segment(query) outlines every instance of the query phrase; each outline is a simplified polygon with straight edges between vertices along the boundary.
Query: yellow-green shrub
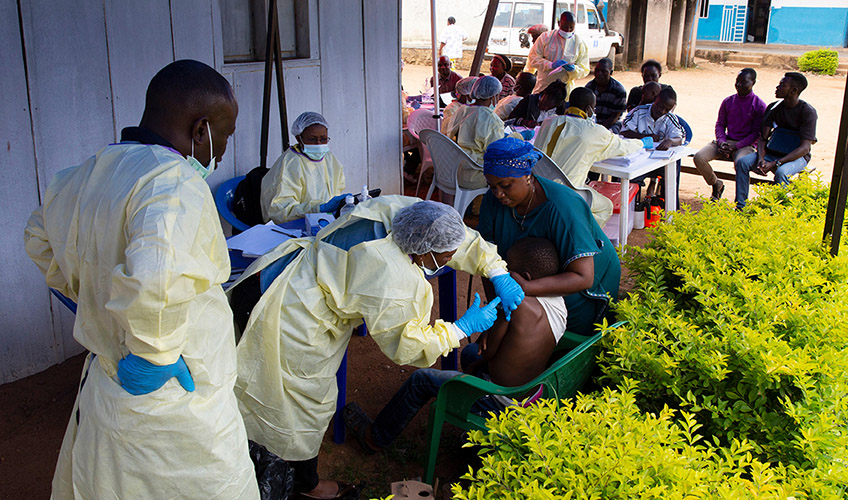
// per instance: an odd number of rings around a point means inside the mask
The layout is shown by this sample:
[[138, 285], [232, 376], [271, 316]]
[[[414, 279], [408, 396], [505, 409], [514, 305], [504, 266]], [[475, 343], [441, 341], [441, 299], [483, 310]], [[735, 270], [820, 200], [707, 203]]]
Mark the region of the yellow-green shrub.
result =
[[798, 58], [798, 66], [801, 71], [810, 71], [830, 75], [834, 75], [838, 66], [838, 51], [830, 49], [820, 49], [807, 52]]
[[733, 211], [727, 204], [706, 204], [699, 213], [681, 212], [654, 231], [654, 240], [643, 249], [631, 249], [625, 258], [637, 281], [634, 293], [616, 307], [620, 319], [629, 320], [628, 326], [607, 332], [599, 360], [607, 383], [619, 384], [630, 378], [638, 380], [638, 402], [644, 410], [658, 412], [667, 405], [691, 412], [707, 438], [724, 447], [745, 439], [760, 460], [789, 466], [793, 476], [812, 481], [809, 488], [840, 492], [848, 480], [848, 372], [848, 258], [831, 258], [821, 243], [827, 188], [810, 179], [800, 179], [788, 190], [778, 187], [767, 189], [742, 212]]
[[699, 425], [691, 415], [664, 407], [657, 413], [642, 414], [636, 404], [631, 382], [623, 381], [621, 390], [605, 389], [600, 393], [579, 396], [573, 400], [558, 402], [549, 400], [528, 408], [512, 407], [488, 421], [489, 432], [472, 431], [469, 442], [481, 446], [482, 464], [476, 471], [470, 470], [463, 478], [467, 482], [452, 485], [454, 500], [512, 499], [608, 499], [661, 498], [665, 500], [686, 499], [785, 499], [795, 494], [795, 487], [788, 481], [782, 468], [772, 468], [752, 457], [750, 444], [734, 439], [727, 448], [719, 448], [701, 439], [697, 432]]

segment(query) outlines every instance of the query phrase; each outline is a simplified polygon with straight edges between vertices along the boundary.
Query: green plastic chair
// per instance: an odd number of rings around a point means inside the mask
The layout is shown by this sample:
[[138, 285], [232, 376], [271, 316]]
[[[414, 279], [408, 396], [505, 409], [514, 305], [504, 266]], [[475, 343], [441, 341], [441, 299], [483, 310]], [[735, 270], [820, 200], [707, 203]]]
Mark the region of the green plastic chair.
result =
[[[552, 357], [557, 360], [541, 374], [531, 381], [519, 387], [504, 387], [471, 375], [460, 375], [448, 381], [441, 386], [435, 402], [431, 405], [428, 434], [429, 444], [424, 482], [432, 484], [443, 424], [448, 423], [466, 430], [486, 430], [486, 418], [470, 412], [472, 405], [480, 398], [487, 395], [500, 395], [517, 399], [525, 396], [541, 384], [544, 390], [541, 397], [558, 399], [574, 397], [589, 378], [595, 365], [595, 358], [599, 347], [598, 343], [602, 336], [600, 332], [590, 337], [565, 332], [555, 349]], [[619, 322], [609, 328], [620, 326], [624, 322]], [[561, 358], [556, 359], [556, 355], [564, 353]]]

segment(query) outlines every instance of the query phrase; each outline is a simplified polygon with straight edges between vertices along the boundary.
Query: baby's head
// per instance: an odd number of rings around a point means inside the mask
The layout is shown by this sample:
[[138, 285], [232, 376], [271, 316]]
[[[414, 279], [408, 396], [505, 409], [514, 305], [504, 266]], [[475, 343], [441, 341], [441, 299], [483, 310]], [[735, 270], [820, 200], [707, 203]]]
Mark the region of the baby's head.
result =
[[646, 104], [654, 102], [655, 99], [662, 89], [661, 85], [654, 81], [652, 81], [645, 84], [642, 89], [642, 96], [640, 104]]
[[543, 238], [528, 237], [517, 240], [507, 252], [506, 259], [510, 271], [517, 273], [527, 280], [539, 279], [559, 273], [560, 262], [557, 250], [551, 241]]

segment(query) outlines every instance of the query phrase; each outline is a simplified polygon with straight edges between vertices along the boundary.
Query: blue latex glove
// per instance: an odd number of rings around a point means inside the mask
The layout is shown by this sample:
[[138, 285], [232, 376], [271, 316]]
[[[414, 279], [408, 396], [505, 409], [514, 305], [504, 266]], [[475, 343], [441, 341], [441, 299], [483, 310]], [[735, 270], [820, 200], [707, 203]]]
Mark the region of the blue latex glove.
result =
[[162, 366], [156, 365], [142, 358], [130, 353], [123, 359], [118, 362], [117, 374], [123, 388], [132, 395], [139, 395], [147, 394], [160, 388], [174, 376], [186, 391], [191, 392], [195, 391], [195, 384], [188, 368], [182, 356], [174, 364]]
[[501, 303], [499, 296], [484, 307], [479, 307], [480, 303], [480, 299], [479, 294], [475, 293], [475, 300], [471, 306], [462, 317], [453, 324], [468, 336], [477, 332], [482, 332], [491, 328], [497, 318], [497, 305]]
[[523, 300], [525, 296], [524, 292], [520, 285], [508, 274], [503, 274], [494, 277], [490, 280], [494, 286], [496, 294], [501, 300], [507, 321], [511, 319], [511, 312], [514, 311]]
[[525, 141], [528, 141], [534, 138], [534, 131], [532, 130], [523, 130], [519, 133]]
[[569, 63], [562, 66], [567, 72], [571, 72], [574, 71], [576, 65]]
[[561, 59], [552, 63], [552, 69], [556, 69], [560, 67], [561, 66], [567, 65], [569, 63], [566, 61]]
[[343, 204], [346, 197], [351, 193], [346, 193], [334, 197], [325, 203], [320, 205], [319, 208], [320, 211], [326, 213], [331, 213], [336, 211]]
[[650, 136], [649, 136], [641, 138], [642, 142], [645, 149], [650, 149], [654, 148], [654, 142], [652, 137]]

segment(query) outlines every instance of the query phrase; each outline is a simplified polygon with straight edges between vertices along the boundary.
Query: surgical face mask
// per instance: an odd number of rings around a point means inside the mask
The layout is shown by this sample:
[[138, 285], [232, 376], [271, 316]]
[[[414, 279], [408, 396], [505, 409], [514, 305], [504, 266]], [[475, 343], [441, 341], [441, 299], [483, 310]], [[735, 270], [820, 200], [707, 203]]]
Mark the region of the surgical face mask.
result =
[[302, 146], [303, 152], [306, 156], [315, 161], [320, 161], [330, 150], [328, 144], [305, 144]]
[[435, 257], [431, 251], [430, 253], [432, 258], [437, 267], [435, 270], [430, 269], [423, 265], [424, 264], [419, 265], [419, 266], [427, 277], [432, 277], [442, 269], [445, 265], [439, 265]]
[[572, 38], [574, 34], [573, 32], [567, 32], [561, 29], [559, 31], [559, 35], [563, 37], [564, 39], [568, 40]]
[[488, 107], [493, 110], [497, 107], [493, 104], [490, 104]]
[[205, 179], [216, 169], [216, 160], [212, 146], [211, 128], [207, 121], [207, 129], [209, 134], [210, 150], [210, 160], [208, 166], [203, 166], [201, 162], [194, 157], [194, 143], [192, 139], [192, 152], [190, 156], [186, 158], [190, 165], [200, 174], [203, 179]]

